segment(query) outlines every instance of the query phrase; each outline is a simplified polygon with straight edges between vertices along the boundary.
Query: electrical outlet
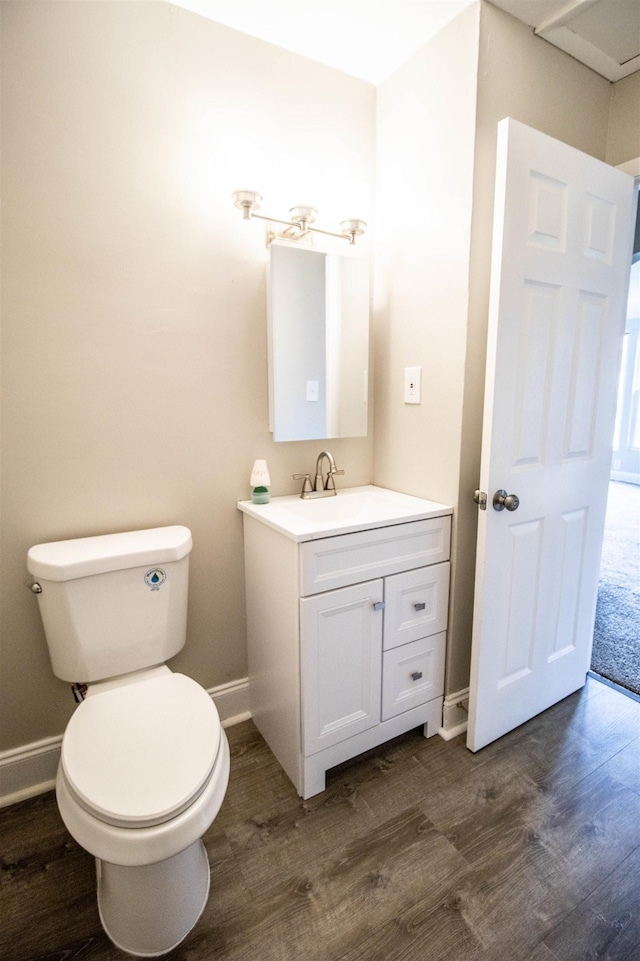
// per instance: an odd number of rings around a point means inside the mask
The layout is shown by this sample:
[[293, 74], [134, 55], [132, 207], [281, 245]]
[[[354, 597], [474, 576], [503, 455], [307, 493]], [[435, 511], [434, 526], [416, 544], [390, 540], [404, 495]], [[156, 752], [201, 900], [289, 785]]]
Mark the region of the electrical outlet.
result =
[[408, 367], [404, 369], [404, 403], [409, 404], [421, 404], [421, 367]]

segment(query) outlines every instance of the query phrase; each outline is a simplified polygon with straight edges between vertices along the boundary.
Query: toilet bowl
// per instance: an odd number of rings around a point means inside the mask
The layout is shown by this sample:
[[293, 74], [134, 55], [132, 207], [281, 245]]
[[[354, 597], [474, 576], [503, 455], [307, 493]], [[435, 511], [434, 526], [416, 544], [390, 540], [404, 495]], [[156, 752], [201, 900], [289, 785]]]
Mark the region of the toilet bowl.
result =
[[105, 932], [119, 949], [139, 957], [157, 957], [174, 949], [193, 928], [207, 903], [210, 879], [208, 859], [202, 840], [223, 803], [229, 776], [229, 746], [211, 696], [191, 678], [173, 671], [163, 662], [177, 653], [185, 644], [188, 573], [191, 533], [179, 526], [40, 544], [28, 551], [27, 568], [38, 580], [31, 587], [37, 596], [54, 672], [59, 678], [86, 683], [86, 696], [74, 712], [63, 736], [55, 790], [60, 813], [70, 835], [96, 859], [98, 909]]
[[86, 699], [74, 713], [64, 735], [56, 785], [58, 806], [65, 825], [76, 841], [96, 858], [98, 906], [103, 927], [117, 948], [144, 958], [161, 955], [177, 946], [196, 924], [207, 902], [209, 887], [209, 862], [200, 839], [213, 822], [223, 801], [229, 777], [229, 751], [227, 739], [211, 697], [194, 681], [163, 666], [122, 679], [89, 686]]

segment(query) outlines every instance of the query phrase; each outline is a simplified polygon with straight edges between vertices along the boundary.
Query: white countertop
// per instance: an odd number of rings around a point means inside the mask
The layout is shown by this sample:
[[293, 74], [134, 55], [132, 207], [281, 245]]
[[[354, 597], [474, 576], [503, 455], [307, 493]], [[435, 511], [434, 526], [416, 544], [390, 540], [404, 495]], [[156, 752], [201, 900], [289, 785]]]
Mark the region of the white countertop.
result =
[[452, 514], [452, 507], [443, 504], [374, 486], [367, 486], [339, 489], [335, 496], [305, 499], [296, 494], [272, 498], [268, 504], [260, 505], [248, 500], [237, 502], [238, 509], [295, 541], [305, 541]]

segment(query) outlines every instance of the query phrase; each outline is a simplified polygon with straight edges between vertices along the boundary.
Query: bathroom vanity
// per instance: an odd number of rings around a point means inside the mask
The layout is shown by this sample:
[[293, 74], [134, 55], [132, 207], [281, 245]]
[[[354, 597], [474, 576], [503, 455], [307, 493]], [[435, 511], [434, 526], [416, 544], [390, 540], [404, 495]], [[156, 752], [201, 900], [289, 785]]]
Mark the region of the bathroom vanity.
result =
[[237, 506], [243, 513], [251, 713], [255, 723], [299, 793], [306, 799], [324, 790], [327, 769], [421, 724], [426, 738], [436, 733], [441, 723], [448, 602], [451, 507], [372, 486], [342, 490], [333, 498], [306, 501], [296, 496], [274, 498], [265, 506], [242, 500]]

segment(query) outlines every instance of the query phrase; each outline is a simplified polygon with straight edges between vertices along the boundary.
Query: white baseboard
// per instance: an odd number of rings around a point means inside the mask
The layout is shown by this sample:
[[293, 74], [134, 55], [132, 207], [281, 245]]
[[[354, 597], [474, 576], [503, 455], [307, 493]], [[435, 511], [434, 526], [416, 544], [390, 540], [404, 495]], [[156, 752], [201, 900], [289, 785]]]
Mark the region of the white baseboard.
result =
[[[57, 769], [60, 757], [62, 735], [51, 737], [0, 753], [0, 808], [54, 789]], [[208, 692], [216, 705], [223, 727], [230, 727], [251, 717], [249, 706], [248, 678], [243, 678], [238, 680], [212, 688]]]
[[218, 711], [223, 727], [229, 727], [242, 722], [250, 718], [249, 703], [249, 682], [247, 677], [212, 688], [208, 692], [213, 699]]
[[616, 481], [632, 484], [636, 486], [640, 484], [640, 475], [636, 473], [625, 472], [617, 470], [612, 470], [610, 474], [610, 479]]
[[450, 740], [465, 732], [468, 726], [468, 710], [469, 688], [466, 688], [458, 692], [446, 696], [444, 700], [443, 709], [443, 723], [438, 733], [444, 740]]
[[31, 796], [51, 790], [55, 785], [55, 778], [60, 755], [61, 736], [51, 737], [0, 753], [0, 807], [15, 803]]

